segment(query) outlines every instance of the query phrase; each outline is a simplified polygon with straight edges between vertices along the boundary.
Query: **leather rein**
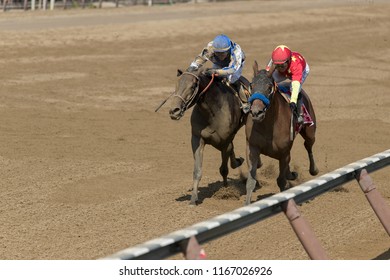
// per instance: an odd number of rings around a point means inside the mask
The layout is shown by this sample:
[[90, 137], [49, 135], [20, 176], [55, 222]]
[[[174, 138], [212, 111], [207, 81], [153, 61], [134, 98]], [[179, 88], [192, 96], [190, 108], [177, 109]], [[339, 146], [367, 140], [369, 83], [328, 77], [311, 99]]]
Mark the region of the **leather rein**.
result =
[[207, 86], [198, 94], [199, 89], [200, 85], [200, 81], [199, 76], [195, 75], [194, 73], [188, 72], [183, 72], [182, 75], [190, 75], [196, 78], [197, 82], [196, 88], [195, 89], [190, 97], [187, 101], [180, 95], [176, 93], [172, 95], [174, 96], [172, 97], [176, 97], [180, 99], [181, 99], [185, 106], [183, 107], [182, 111], [185, 111], [198, 101], [201, 96], [208, 90], [212, 83], [213, 83], [215, 74], [212, 74], [211, 79]]

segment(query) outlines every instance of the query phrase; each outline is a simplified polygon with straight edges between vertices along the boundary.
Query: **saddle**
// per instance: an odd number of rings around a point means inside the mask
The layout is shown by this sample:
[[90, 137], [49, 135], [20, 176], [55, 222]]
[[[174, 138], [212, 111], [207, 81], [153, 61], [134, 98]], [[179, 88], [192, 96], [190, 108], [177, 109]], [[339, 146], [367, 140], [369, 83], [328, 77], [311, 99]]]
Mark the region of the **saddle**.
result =
[[250, 97], [250, 82], [243, 76], [241, 76], [237, 82], [240, 84], [240, 89], [237, 93], [239, 98], [242, 102], [248, 102], [248, 98]]

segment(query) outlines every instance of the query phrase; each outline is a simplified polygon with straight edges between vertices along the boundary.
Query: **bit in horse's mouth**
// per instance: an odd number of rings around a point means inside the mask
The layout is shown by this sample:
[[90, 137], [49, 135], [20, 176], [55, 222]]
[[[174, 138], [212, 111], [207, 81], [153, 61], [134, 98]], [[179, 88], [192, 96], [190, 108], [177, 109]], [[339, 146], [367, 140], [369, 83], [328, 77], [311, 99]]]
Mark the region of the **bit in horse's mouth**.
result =
[[179, 115], [170, 115], [171, 119], [174, 120], [178, 120], [182, 117]]
[[260, 122], [264, 119], [265, 115], [265, 113], [261, 113], [253, 114], [252, 112], [252, 118], [254, 122]]
[[183, 115], [183, 112], [181, 111], [173, 111], [175, 112], [171, 112], [170, 115], [171, 119], [174, 120], [180, 120]]
[[179, 108], [171, 109], [169, 113], [172, 120], [178, 120], [183, 116], [184, 112], [184, 111]]

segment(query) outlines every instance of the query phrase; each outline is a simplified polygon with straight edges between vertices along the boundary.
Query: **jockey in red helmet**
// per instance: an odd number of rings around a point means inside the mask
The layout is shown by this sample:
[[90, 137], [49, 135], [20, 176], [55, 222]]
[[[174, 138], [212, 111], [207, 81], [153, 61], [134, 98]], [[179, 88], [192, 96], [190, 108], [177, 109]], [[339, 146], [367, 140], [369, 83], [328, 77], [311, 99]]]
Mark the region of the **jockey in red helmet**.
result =
[[291, 96], [290, 102], [290, 106], [293, 110], [297, 112], [298, 118], [298, 123], [303, 121], [300, 110], [301, 110], [301, 106], [297, 106], [299, 95], [302, 85], [309, 73], [310, 69], [304, 57], [300, 53], [292, 51], [285, 45], [279, 45], [273, 50], [272, 54], [271, 59], [266, 68], [274, 78], [275, 82], [279, 84], [283, 82], [291, 82], [290, 86]]
[[213, 41], [209, 42], [199, 55], [193, 61], [187, 71], [191, 72], [199, 68], [208, 61], [211, 61], [213, 64], [212, 68], [205, 71], [207, 75], [215, 74], [222, 78], [226, 78], [227, 82], [239, 93], [242, 104], [243, 111], [245, 112], [249, 111], [249, 105], [245, 102], [247, 98], [238, 79], [241, 77], [245, 59], [245, 54], [237, 43], [231, 41], [229, 37], [223, 34], [220, 34], [213, 39]]

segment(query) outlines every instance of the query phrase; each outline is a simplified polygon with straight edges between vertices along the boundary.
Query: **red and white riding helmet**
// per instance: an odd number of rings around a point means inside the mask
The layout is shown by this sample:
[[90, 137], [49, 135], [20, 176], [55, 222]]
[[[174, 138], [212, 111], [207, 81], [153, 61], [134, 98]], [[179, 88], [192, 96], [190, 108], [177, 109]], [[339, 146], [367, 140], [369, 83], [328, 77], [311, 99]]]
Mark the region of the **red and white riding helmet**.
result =
[[287, 46], [283, 45], [280, 45], [276, 47], [272, 53], [272, 60], [274, 64], [282, 64], [289, 60], [291, 56], [291, 51]]

